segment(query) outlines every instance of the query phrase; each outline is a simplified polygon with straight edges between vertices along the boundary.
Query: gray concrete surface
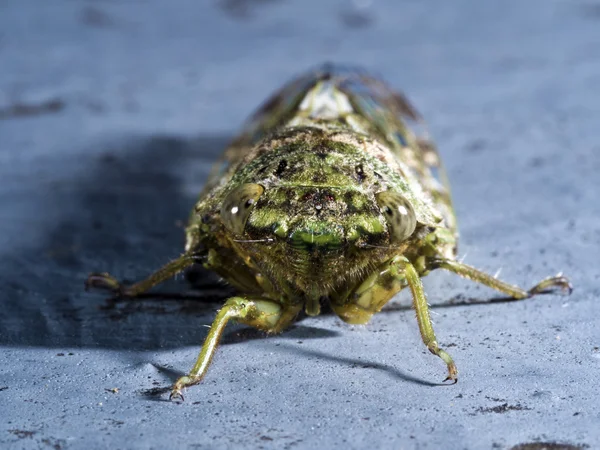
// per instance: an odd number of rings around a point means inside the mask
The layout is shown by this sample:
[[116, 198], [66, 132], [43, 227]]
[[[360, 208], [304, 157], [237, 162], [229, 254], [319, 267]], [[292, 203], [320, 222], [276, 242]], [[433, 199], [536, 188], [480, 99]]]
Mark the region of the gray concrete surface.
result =
[[[335, 448], [444, 449], [537, 448], [600, 448], [600, 320], [599, 285], [600, 59], [600, 3], [589, 0], [419, 1], [169, 1], [6, 0], [0, 3], [0, 416], [0, 445], [4, 448]], [[515, 303], [486, 303], [495, 292], [438, 272], [425, 279], [440, 341], [454, 356], [462, 376], [456, 386], [439, 386], [446, 373], [442, 363], [424, 350], [405, 293], [366, 327], [350, 327], [331, 315], [303, 320], [285, 334], [270, 339], [243, 327], [231, 326], [205, 383], [187, 391], [185, 404], [168, 403], [163, 388], [191, 367], [224, 289], [206, 283], [201, 301], [135, 303], [106, 310], [103, 295], [82, 292], [83, 279], [90, 270], [105, 270], [130, 281], [141, 277], [181, 251], [184, 220], [215, 156], [255, 106], [292, 75], [325, 60], [360, 64], [382, 75], [393, 85], [404, 90], [426, 117], [445, 160], [453, 186], [466, 262], [491, 271], [502, 268], [502, 278], [527, 286], [561, 270], [570, 276], [576, 289], [571, 297], [548, 296]], [[165, 287], [180, 292], [188, 290], [182, 278]]]

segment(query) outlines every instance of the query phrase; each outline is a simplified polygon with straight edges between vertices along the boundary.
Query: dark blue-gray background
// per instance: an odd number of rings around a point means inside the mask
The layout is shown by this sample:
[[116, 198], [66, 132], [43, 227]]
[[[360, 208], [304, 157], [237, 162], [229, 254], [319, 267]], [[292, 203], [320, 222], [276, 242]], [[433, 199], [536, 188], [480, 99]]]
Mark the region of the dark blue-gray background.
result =
[[[4, 0], [0, 10], [0, 444], [17, 448], [232, 448], [240, 446], [270, 448], [508, 448], [523, 443], [548, 442], [600, 447], [600, 362], [599, 243], [600, 3], [590, 0], [428, 1], [126, 0], [118, 1]], [[359, 64], [376, 72], [408, 95], [425, 116], [448, 169], [461, 228], [461, 254], [467, 262], [527, 287], [562, 270], [571, 277], [576, 290], [571, 297], [547, 296], [520, 302], [434, 308], [435, 327], [441, 344], [453, 354], [461, 374], [456, 386], [438, 386], [445, 374], [444, 364], [424, 349], [405, 292], [366, 327], [350, 327], [331, 315], [303, 320], [282, 336], [268, 338], [244, 327], [230, 326], [205, 382], [187, 391], [185, 404], [168, 403], [162, 389], [191, 366], [225, 289], [209, 285], [201, 292], [206, 301], [133, 304], [106, 311], [102, 295], [82, 292], [83, 279], [90, 270], [104, 270], [131, 281], [142, 277], [182, 251], [182, 226], [216, 156], [252, 109], [291, 76], [325, 60]], [[432, 304], [486, 301], [498, 294], [447, 274], [434, 273], [424, 281]], [[180, 278], [166, 288], [184, 292], [187, 284]]]

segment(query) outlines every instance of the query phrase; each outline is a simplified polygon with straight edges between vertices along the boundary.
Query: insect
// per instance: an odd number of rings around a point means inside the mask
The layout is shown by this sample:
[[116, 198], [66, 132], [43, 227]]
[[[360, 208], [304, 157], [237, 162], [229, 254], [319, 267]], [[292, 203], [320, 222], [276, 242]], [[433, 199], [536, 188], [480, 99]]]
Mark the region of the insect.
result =
[[183, 400], [182, 390], [203, 380], [227, 323], [232, 319], [270, 333], [279, 333], [289, 326], [303, 309], [308, 316], [317, 316], [324, 301], [345, 323], [364, 324], [401, 290], [409, 287], [422, 339], [429, 351], [447, 364], [447, 381], [457, 382], [458, 371], [452, 357], [438, 345], [421, 279], [434, 269], [445, 269], [520, 300], [544, 293], [571, 293], [570, 281], [561, 275], [546, 278], [528, 291], [457, 261], [457, 228], [447, 180], [435, 145], [416, 129], [424, 127], [421, 117], [407, 99], [364, 71], [325, 65], [290, 82], [258, 109], [240, 135], [227, 148], [208, 181], [190, 216], [184, 253], [142, 281], [126, 287], [107, 273], [91, 273], [85, 286], [107, 289], [117, 296], [133, 298], [195, 264], [202, 263], [236, 288], [239, 294], [227, 300], [215, 318], [191, 372], [175, 381], [170, 397]]

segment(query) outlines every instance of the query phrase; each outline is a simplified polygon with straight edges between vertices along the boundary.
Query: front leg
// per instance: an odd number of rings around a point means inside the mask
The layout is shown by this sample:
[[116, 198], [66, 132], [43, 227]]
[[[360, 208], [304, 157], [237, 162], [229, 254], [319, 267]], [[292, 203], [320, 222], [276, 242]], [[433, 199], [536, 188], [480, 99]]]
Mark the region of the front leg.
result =
[[134, 298], [148, 291], [157, 285], [173, 277], [187, 268], [199, 262], [199, 256], [194, 254], [184, 253], [182, 256], [168, 263], [149, 276], [145, 279], [130, 286], [124, 286], [116, 279], [108, 273], [91, 273], [85, 282], [85, 289], [88, 290], [91, 288], [107, 290], [112, 292], [117, 298]]
[[188, 374], [178, 379], [172, 389], [170, 399], [179, 399], [183, 400], [182, 389], [199, 383], [205, 375], [211, 362], [224, 330], [229, 320], [233, 319], [261, 330], [273, 333], [281, 332], [291, 323], [302, 306], [295, 306], [283, 305], [271, 300], [246, 298], [242, 297], [233, 297], [228, 299], [223, 307], [218, 313], [209, 331], [196, 362]]
[[412, 292], [413, 303], [422, 340], [430, 352], [439, 357], [447, 364], [448, 376], [444, 381], [450, 380], [456, 382], [458, 373], [456, 366], [449, 354], [439, 347], [433, 328], [429, 312], [429, 308], [420, 277], [412, 264], [404, 256], [395, 256], [370, 276], [345, 298], [332, 299], [332, 308], [340, 318], [349, 323], [358, 324], [364, 324], [403, 288], [408, 286]]

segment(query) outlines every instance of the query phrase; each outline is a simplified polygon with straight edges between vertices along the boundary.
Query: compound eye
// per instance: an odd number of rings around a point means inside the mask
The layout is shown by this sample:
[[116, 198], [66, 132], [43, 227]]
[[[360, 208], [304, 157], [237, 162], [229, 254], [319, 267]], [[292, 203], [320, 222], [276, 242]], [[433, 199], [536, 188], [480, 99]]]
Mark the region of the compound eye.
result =
[[391, 243], [398, 243], [402, 242], [412, 235], [416, 227], [417, 222], [415, 213], [413, 208], [409, 201], [400, 194], [393, 191], [384, 191], [376, 194], [376, 200], [388, 224]]
[[223, 202], [220, 213], [222, 221], [226, 228], [237, 235], [242, 234], [251, 211], [256, 202], [264, 191], [263, 187], [257, 184], [247, 183], [235, 189], [228, 194]]

